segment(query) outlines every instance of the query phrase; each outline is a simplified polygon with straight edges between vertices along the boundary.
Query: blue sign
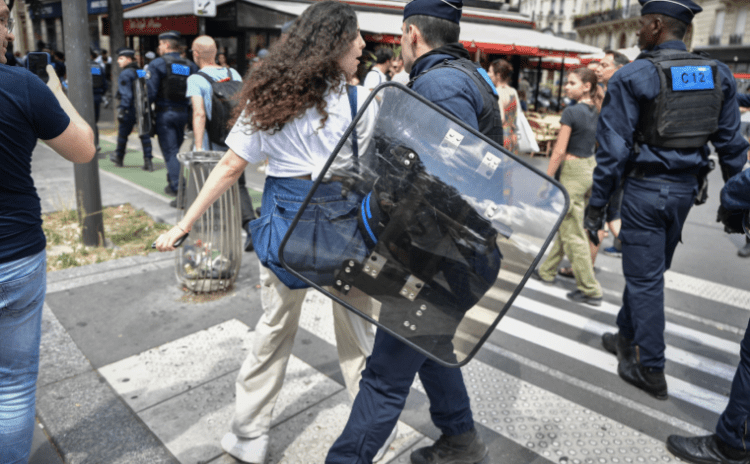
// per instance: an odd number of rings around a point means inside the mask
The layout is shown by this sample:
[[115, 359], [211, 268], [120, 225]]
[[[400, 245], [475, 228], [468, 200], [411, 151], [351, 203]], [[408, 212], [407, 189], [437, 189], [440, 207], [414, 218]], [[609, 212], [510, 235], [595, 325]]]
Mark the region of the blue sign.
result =
[[92, 75], [102, 75], [102, 69], [98, 66], [91, 66], [91, 71]]
[[147, 72], [141, 69], [137, 69], [136, 71], [137, 73], [137, 77], [140, 78], [145, 78]]
[[680, 67], [671, 67], [672, 81], [672, 91], [689, 91], [714, 89], [714, 80], [712, 70], [710, 66], [684, 66]]

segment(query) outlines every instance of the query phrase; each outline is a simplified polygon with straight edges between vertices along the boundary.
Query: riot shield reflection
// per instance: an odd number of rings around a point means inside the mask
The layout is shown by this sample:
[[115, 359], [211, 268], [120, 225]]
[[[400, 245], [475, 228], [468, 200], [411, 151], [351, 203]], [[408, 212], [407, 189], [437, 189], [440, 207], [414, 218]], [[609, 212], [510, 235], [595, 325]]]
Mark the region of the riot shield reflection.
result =
[[[352, 128], [347, 131], [290, 227], [279, 250], [279, 258], [287, 270], [441, 364], [457, 367], [468, 362], [504, 315], [551, 240], [568, 207], [567, 193], [554, 181], [402, 85], [389, 83], [376, 88], [366, 104], [380, 106], [371, 141], [355, 162], [343, 163], [339, 153]], [[356, 205], [340, 215], [329, 215], [324, 221], [315, 201], [325, 189], [340, 189], [347, 205]], [[347, 301], [347, 294], [355, 287], [374, 299], [372, 312], [359, 307], [356, 301]], [[365, 112], [359, 111], [355, 123]], [[331, 270], [331, 261], [339, 265]]]

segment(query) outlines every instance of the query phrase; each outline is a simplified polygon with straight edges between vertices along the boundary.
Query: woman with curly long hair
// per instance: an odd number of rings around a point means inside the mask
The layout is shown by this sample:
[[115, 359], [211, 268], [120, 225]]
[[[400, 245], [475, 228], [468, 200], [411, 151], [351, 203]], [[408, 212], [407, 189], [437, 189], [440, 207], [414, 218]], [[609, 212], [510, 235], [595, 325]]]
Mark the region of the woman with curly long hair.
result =
[[[225, 143], [229, 149], [211, 173], [197, 198], [177, 225], [157, 240], [157, 248], [162, 251], [173, 250], [173, 243], [187, 232], [208, 207], [236, 182], [249, 163], [268, 162], [259, 224], [271, 219], [277, 195], [304, 199], [352, 120], [350, 102], [346, 83], [356, 72], [365, 43], [360, 34], [355, 13], [349, 5], [331, 0], [311, 5], [292, 25], [285, 40], [279, 41], [253, 71], [252, 79], [246, 81], [240, 94], [232, 129]], [[285, 278], [283, 269], [260, 265], [262, 316], [256, 327], [251, 351], [242, 366], [236, 382], [236, 405], [231, 432], [222, 439], [221, 446], [231, 455], [245, 462], [265, 462], [272, 411], [282, 385], [307, 289], [290, 289], [279, 277]], [[356, 396], [361, 371], [371, 350], [374, 333], [373, 326], [334, 303], [334, 325], [342, 372], [350, 395]], [[360, 120], [357, 126], [359, 150], [364, 152], [367, 141], [363, 134], [372, 129], [372, 112]], [[351, 160], [353, 153], [351, 140], [347, 140], [338, 157]], [[357, 102], [359, 107], [366, 97], [360, 90]], [[341, 193], [341, 186], [331, 181], [332, 189]]]

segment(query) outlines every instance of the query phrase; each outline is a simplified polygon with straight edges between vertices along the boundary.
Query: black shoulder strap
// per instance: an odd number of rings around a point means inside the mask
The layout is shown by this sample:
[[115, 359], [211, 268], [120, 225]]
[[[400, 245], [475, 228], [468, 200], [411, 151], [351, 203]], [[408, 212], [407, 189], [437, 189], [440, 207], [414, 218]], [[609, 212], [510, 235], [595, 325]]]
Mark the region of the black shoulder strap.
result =
[[[355, 118], [357, 113], [357, 86], [347, 85], [349, 104], [350, 102], [350, 109], [352, 117], [353, 122]], [[356, 161], [358, 159], [358, 144], [356, 128], [356, 124], [355, 124], [352, 131], [352, 145], [353, 155]]]

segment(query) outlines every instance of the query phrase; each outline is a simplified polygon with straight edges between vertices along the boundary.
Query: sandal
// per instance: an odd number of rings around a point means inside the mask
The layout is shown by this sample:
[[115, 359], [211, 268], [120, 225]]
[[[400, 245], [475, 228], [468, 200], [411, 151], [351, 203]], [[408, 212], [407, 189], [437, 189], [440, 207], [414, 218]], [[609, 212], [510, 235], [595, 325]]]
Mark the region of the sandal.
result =
[[569, 267], [564, 267], [566, 268], [561, 268], [558, 270], [558, 274], [564, 277], [573, 278], [575, 277], [573, 271], [573, 269]]

